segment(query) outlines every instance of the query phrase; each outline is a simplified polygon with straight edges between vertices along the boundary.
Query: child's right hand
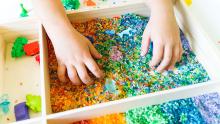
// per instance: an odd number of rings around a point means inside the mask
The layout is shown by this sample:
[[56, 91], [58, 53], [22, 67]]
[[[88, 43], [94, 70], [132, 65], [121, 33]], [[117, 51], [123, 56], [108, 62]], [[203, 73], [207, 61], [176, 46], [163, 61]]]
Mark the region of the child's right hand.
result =
[[99, 59], [102, 57], [101, 55], [95, 48], [87, 38], [86, 38], [73, 28], [72, 29], [71, 31], [64, 30], [59, 32], [59, 36], [52, 37], [54, 47], [58, 63], [58, 76], [60, 80], [64, 82], [67, 81], [66, 74], [66, 69], [69, 78], [72, 82], [72, 83], [76, 85], [80, 85], [82, 82], [86, 84], [91, 84], [93, 81], [91, 77], [89, 75], [87, 69], [94, 74], [97, 78], [101, 78], [105, 75], [103, 73], [99, 68], [99, 67], [92, 57]]
[[67, 81], [66, 74], [66, 70], [70, 80], [76, 85], [80, 85], [82, 82], [86, 84], [89, 84], [93, 82], [91, 77], [89, 75], [87, 69], [93, 73], [97, 78], [102, 78], [104, 74], [103, 73], [99, 68], [95, 61], [94, 61], [93, 57], [98, 59], [102, 57], [101, 56], [98, 52], [90, 42], [90, 41], [73, 28], [67, 16], [64, 8], [61, 2], [61, 0], [53, 0], [53, 2], [50, 1], [52, 0], [32, 0], [33, 6], [35, 10], [39, 16], [51, 40], [54, 47], [58, 63], [58, 76], [61, 81]]

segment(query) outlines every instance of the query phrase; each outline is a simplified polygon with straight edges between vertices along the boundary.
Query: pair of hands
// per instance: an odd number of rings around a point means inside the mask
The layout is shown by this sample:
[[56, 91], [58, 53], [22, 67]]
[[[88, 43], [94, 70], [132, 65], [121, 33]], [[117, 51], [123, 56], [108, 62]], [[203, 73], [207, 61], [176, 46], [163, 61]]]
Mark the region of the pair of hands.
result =
[[[97, 64], [94, 59], [99, 59], [102, 57], [87, 38], [86, 38], [74, 29], [72, 29], [69, 33], [65, 34], [61, 33], [59, 37], [66, 42], [53, 41], [60, 39], [55, 38], [51, 40], [58, 44], [53, 44], [55, 49], [56, 56], [58, 61], [58, 76], [60, 80], [64, 82], [67, 81], [66, 72], [69, 78], [74, 85], [81, 85], [82, 83], [87, 84], [91, 84], [93, 81], [91, 77], [89, 76], [88, 71], [92, 72], [97, 78], [103, 78], [104, 74]], [[153, 42], [153, 55], [152, 59], [149, 64], [152, 68], [157, 70], [158, 72], [162, 72], [165, 70], [174, 68], [176, 62], [181, 60], [182, 52], [182, 45], [180, 39], [179, 33], [179, 29], [176, 22], [174, 14], [171, 11], [152, 11], [150, 19], [148, 24], [144, 32], [142, 40], [141, 56], [145, 56], [147, 54], [149, 46], [151, 39]], [[156, 69], [155, 66], [159, 66]]]

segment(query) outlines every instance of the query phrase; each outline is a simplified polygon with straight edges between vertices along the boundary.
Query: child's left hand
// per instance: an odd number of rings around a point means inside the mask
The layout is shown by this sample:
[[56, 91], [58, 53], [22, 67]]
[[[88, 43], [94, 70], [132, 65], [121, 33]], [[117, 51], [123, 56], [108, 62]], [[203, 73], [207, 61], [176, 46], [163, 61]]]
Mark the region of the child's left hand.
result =
[[172, 8], [167, 8], [167, 7], [164, 2], [162, 6], [158, 6], [159, 2], [156, 7], [150, 9], [152, 10], [150, 19], [148, 24], [144, 32], [142, 41], [141, 56], [144, 56], [148, 51], [151, 39], [153, 42], [153, 55], [152, 59], [149, 64], [152, 68], [153, 68], [159, 64], [159, 65], [156, 70], [159, 72], [163, 72], [165, 70], [174, 68], [176, 62], [181, 60], [182, 52], [182, 46], [180, 38], [179, 29], [174, 16]]

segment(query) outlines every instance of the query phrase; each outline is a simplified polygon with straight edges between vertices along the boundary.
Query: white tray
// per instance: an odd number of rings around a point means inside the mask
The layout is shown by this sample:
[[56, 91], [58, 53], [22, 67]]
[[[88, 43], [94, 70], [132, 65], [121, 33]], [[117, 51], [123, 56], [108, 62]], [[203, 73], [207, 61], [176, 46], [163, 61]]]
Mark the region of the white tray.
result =
[[[156, 104], [178, 99], [192, 97], [208, 93], [220, 91], [220, 66], [219, 68], [220, 58], [219, 49], [215, 46], [206, 33], [201, 27], [198, 20], [193, 17], [180, 0], [176, 5], [175, 10], [179, 25], [186, 35], [187, 39], [191, 41], [191, 45], [199, 60], [207, 71], [211, 79], [210, 81], [202, 83], [173, 89], [144, 95], [99, 104], [58, 113], [52, 113], [50, 103], [50, 85], [48, 69], [47, 46], [46, 33], [42, 25], [39, 25], [39, 20], [33, 18], [23, 19], [4, 24], [0, 24], [0, 41], [0, 93], [4, 92], [6, 85], [8, 89], [13, 88], [9, 94], [11, 94], [15, 97], [23, 97], [20, 99], [24, 101], [23, 96], [25, 96], [27, 91], [29, 91], [34, 94], [40, 94], [42, 98], [42, 112], [37, 118], [33, 118], [29, 120], [20, 122], [18, 123], [38, 123], [61, 124], [69, 123], [80, 120], [89, 119], [107, 114], [122, 112], [132, 108]], [[17, 92], [18, 87], [9, 85], [9, 87], [4, 80], [12, 80], [14, 76], [12, 71], [10, 76], [5, 76], [5, 66], [7, 66], [7, 62], [13, 61], [4, 58], [10, 56], [4, 54], [7, 50], [2, 49], [2, 46], [7, 46], [6, 43], [13, 41], [18, 35], [23, 35], [31, 39], [39, 39], [40, 43], [41, 56], [40, 73], [38, 69], [34, 71], [27, 71], [36, 67], [31, 60], [25, 58], [19, 61], [27, 61], [25, 71], [20, 70], [15, 74], [19, 73], [29, 75], [21, 78], [28, 81], [28, 83], [33, 82], [40, 82], [39, 88], [29, 85], [20, 93]], [[95, 10], [86, 10], [74, 12], [68, 12], [69, 19], [74, 22], [85, 21], [93, 18], [118, 16], [127, 13], [134, 13], [145, 16], [149, 16], [150, 11], [142, 0], [138, 0], [136, 1], [127, 3], [111, 7], [98, 8]], [[17, 67], [22, 67], [22, 62], [19, 66], [16, 61], [13, 66], [15, 71]], [[40, 75], [40, 78], [36, 78]]]

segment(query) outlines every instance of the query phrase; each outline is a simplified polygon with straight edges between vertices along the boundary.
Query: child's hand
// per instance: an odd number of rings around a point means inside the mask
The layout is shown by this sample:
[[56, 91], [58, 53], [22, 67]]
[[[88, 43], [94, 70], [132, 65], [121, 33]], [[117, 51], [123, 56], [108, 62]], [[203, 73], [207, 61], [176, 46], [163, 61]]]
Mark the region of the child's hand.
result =
[[163, 72], [163, 70], [169, 69], [173, 69], [175, 65], [176, 62], [181, 60], [182, 52], [182, 46], [180, 38], [179, 29], [176, 22], [172, 7], [172, 3], [168, 0], [157, 0], [158, 3], [151, 2], [151, 16], [148, 24], [144, 32], [142, 42], [142, 46], [141, 55], [144, 56], [148, 51], [149, 45], [151, 39], [153, 42], [153, 55], [152, 59], [149, 64], [152, 68], [153, 68], [159, 64], [158, 68], [157, 66], [157, 71], [159, 72]]
[[50, 1], [52, 0], [32, 0], [35, 11], [39, 16], [52, 42], [54, 47], [58, 63], [58, 76], [61, 81], [67, 81], [66, 76], [66, 70], [70, 80], [74, 83], [72, 84], [78, 85], [82, 82], [86, 84], [92, 83], [93, 82], [91, 78], [88, 73], [87, 69], [91, 72], [98, 78], [102, 78], [103, 76], [103, 72], [101, 71], [96, 63], [93, 58], [101, 58], [101, 56], [88, 39], [83, 36], [73, 28], [66, 14], [63, 6], [60, 0], [53, 0], [53, 2]]
[[[102, 57], [92, 44], [91, 45], [90, 41], [74, 29], [70, 32], [65, 32], [65, 31], [58, 36], [51, 40], [60, 40], [58, 41], [53, 41], [53, 43], [56, 55], [58, 62], [58, 76], [61, 81], [66, 81], [66, 68], [69, 79], [73, 82], [72, 83], [76, 85], [80, 85], [81, 81], [86, 84], [89, 84], [93, 82], [87, 71], [87, 69], [94, 74], [97, 78], [101, 78], [103, 77], [103, 73], [99, 68], [99, 67], [95, 61], [94, 61], [93, 57], [99, 59]], [[61, 41], [66, 41], [64, 42], [59, 42]]]

